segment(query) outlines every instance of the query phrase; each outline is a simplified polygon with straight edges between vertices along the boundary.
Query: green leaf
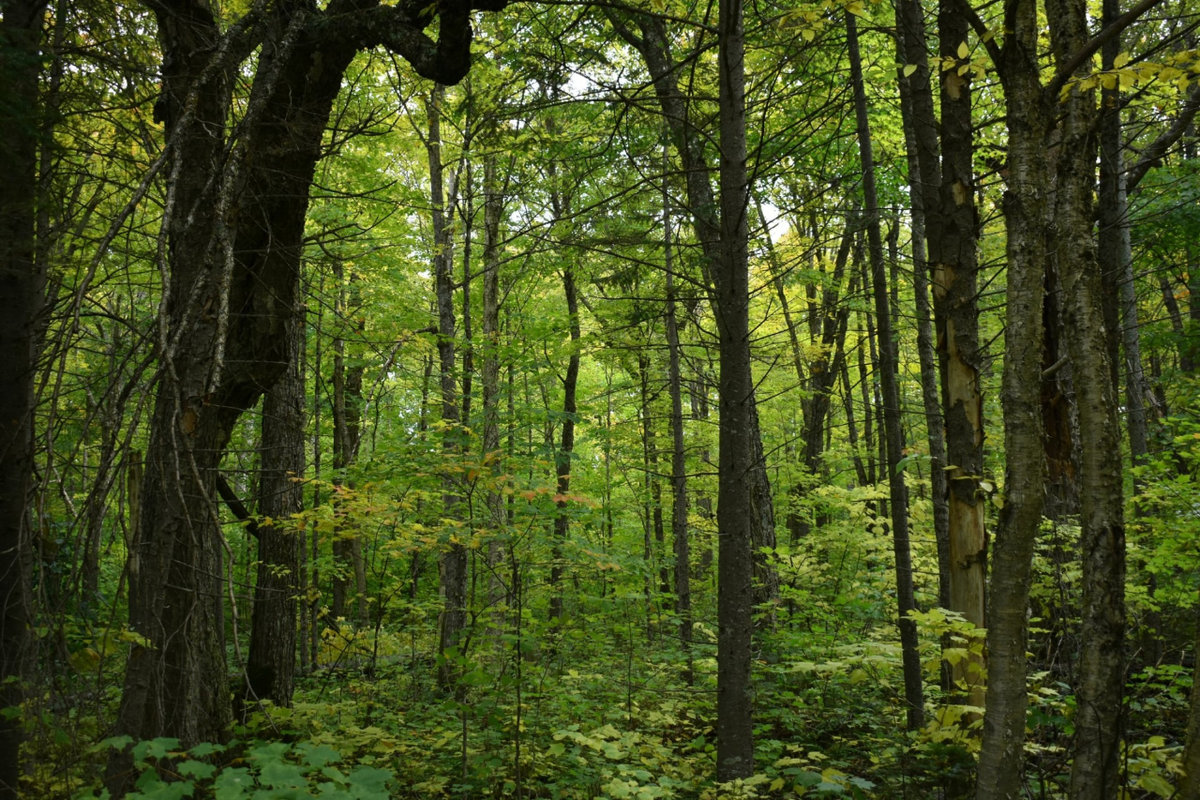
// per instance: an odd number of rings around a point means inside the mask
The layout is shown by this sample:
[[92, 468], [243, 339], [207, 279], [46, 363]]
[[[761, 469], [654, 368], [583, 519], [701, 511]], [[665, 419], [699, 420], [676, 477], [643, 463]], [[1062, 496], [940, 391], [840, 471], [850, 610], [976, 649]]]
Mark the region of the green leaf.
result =
[[211, 778], [216, 771], [216, 766], [206, 762], [194, 760], [187, 760], [178, 764], [177, 770], [181, 775], [203, 779]]
[[392, 778], [392, 773], [388, 770], [365, 766], [357, 768], [348, 775], [352, 795], [360, 800], [385, 800], [390, 796], [386, 785]]
[[247, 790], [254, 788], [254, 781], [247, 768], [229, 768], [220, 773], [213, 785], [215, 800], [238, 800], [247, 796]]

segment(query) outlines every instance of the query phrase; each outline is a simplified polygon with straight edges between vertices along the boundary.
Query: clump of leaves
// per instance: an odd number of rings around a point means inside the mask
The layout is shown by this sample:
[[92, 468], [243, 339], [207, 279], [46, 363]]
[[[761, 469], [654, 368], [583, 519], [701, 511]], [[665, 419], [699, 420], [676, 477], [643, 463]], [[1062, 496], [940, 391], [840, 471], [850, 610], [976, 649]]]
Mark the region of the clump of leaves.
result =
[[[342, 755], [327, 745], [308, 742], [251, 742], [244, 746], [203, 743], [188, 749], [181, 748], [178, 738], [164, 738], [135, 742], [128, 736], [105, 739], [96, 749], [128, 749], [138, 776], [133, 791], [124, 796], [133, 800], [174, 800], [208, 795], [218, 800], [262, 799], [295, 800], [318, 798], [325, 800], [386, 800], [392, 773], [388, 770], [362, 765], [341, 769]], [[94, 787], [75, 796], [77, 800], [110, 798], [109, 790]]]

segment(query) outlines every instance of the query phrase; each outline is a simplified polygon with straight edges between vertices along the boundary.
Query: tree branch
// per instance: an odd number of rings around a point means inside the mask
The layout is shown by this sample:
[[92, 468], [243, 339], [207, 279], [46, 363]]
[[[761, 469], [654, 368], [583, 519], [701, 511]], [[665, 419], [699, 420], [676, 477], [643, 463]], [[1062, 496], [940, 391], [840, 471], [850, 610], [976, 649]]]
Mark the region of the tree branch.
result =
[[1162, 0], [1141, 0], [1136, 5], [1105, 27], [1080, 48], [1072, 58], [1058, 70], [1046, 89], [1047, 96], [1055, 98], [1066, 83], [1085, 62], [1089, 59], [1107, 42], [1113, 37], [1118, 35], [1147, 11], [1162, 2]]

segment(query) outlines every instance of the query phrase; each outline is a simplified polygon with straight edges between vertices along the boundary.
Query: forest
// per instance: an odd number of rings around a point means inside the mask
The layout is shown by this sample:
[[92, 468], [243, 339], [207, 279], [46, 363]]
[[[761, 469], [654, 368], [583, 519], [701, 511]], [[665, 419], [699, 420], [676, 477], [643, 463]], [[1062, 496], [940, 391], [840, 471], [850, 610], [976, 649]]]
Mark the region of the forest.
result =
[[1200, 131], [1200, 6], [1192, 0], [195, 0], [0, 0], [0, 359], [0, 525], [0, 798], [62, 798], [921, 798], [1200, 798]]

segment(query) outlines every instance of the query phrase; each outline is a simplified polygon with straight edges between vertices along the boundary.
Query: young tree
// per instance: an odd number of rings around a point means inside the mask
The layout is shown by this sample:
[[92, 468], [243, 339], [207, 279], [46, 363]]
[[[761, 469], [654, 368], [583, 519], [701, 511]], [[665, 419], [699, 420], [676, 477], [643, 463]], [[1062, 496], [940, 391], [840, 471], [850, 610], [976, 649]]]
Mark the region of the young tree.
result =
[[898, 618], [903, 655], [907, 723], [910, 730], [919, 730], [924, 718], [923, 684], [915, 621], [908, 614], [916, 609], [908, 528], [908, 497], [900, 464], [903, 448], [899, 383], [899, 363], [898, 346], [893, 334], [883, 253], [873, 154], [856, 24], [853, 14], [847, 11], [845, 15], [859, 147], [863, 176], [864, 207], [880, 358], [876, 361], [883, 393], [883, 420], [887, 478], [896, 576]]

